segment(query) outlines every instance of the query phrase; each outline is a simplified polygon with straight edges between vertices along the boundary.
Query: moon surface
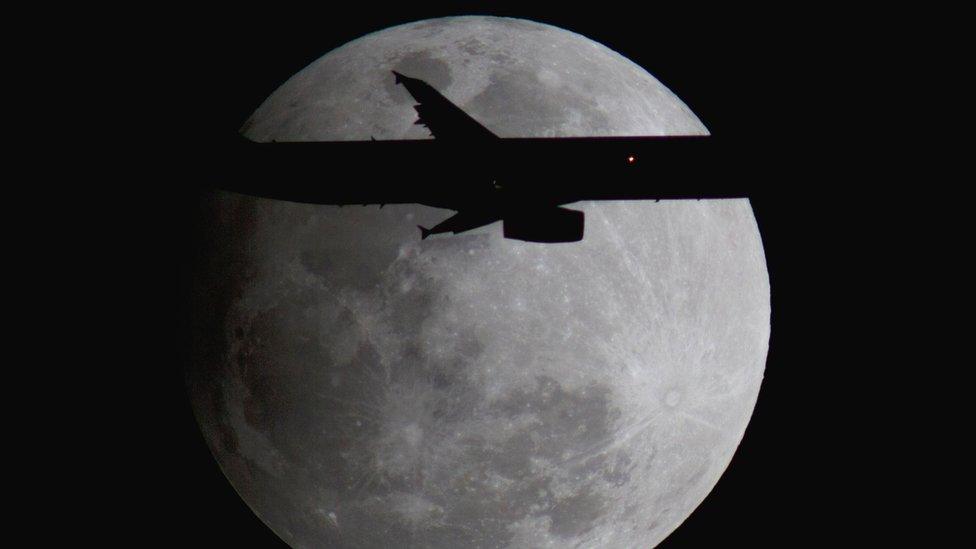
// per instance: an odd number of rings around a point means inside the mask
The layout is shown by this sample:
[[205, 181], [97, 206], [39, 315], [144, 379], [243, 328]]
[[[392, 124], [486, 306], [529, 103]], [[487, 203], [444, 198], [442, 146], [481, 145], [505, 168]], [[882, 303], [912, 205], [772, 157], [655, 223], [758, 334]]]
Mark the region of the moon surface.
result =
[[[187, 377], [191, 401], [206, 440], [230, 482], [259, 517], [292, 547], [650, 547], [660, 542], [698, 506], [725, 471], [749, 421], [763, 376], [769, 333], [769, 284], [760, 236], [748, 200], [585, 202], [573, 206], [586, 212], [586, 236], [580, 243], [547, 245], [503, 239], [498, 223], [461, 235], [420, 240], [415, 225], [434, 225], [451, 213], [417, 205], [343, 208], [297, 204], [217, 193], [201, 207], [203, 251], [194, 288], [195, 353]], [[499, 136], [648, 135], [708, 133], [689, 108], [646, 71], [598, 43], [564, 30], [515, 18], [467, 17], [422, 21], [368, 35], [325, 55], [285, 83], [248, 119], [243, 131], [256, 141], [423, 138], [407, 91], [394, 85], [390, 69], [426, 80]], [[356, 184], [348, 178], [322, 184]]]

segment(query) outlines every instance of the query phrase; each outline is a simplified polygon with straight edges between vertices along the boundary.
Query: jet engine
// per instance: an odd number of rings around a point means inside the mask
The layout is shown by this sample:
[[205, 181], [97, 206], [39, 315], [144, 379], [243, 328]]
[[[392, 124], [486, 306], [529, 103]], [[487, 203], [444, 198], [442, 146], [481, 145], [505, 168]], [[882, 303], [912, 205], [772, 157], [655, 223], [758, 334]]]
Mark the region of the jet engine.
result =
[[534, 242], [547, 243], [574, 242], [582, 240], [584, 232], [584, 212], [558, 207], [529, 209], [505, 216], [503, 222], [503, 230], [505, 238]]

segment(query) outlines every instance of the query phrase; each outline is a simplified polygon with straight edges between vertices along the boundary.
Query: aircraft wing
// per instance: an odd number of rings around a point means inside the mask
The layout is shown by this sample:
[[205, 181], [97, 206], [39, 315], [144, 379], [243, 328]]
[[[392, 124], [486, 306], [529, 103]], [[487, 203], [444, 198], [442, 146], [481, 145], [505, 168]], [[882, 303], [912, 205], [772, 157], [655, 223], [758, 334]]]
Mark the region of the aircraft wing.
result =
[[418, 103], [415, 107], [418, 117], [414, 124], [425, 126], [436, 139], [448, 140], [458, 142], [482, 142], [496, 140], [498, 137], [424, 81], [406, 76], [393, 70], [396, 85], [402, 84]]

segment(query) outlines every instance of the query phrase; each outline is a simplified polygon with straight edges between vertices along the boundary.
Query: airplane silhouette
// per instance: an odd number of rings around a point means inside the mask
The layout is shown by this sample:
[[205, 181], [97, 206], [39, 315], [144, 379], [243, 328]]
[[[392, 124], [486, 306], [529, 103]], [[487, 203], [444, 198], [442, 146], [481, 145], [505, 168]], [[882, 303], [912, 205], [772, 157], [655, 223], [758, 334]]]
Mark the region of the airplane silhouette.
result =
[[[427, 128], [434, 139], [382, 141], [257, 143], [242, 137], [234, 148], [235, 157], [227, 160], [223, 188], [247, 194], [299, 202], [336, 205], [417, 203], [457, 212], [432, 228], [419, 226], [422, 240], [439, 233], [460, 233], [502, 220], [504, 237], [540, 243], [576, 242], [584, 238], [584, 213], [563, 206], [584, 200], [597, 200], [737, 198], [748, 195], [742, 187], [719, 177], [730, 162], [717, 156], [711, 144], [715, 139], [704, 136], [666, 136], [542, 138], [500, 138], [424, 81], [393, 71], [396, 85], [403, 85], [416, 102], [417, 124]], [[324, 182], [323, 173], [342, 174], [342, 184]]]

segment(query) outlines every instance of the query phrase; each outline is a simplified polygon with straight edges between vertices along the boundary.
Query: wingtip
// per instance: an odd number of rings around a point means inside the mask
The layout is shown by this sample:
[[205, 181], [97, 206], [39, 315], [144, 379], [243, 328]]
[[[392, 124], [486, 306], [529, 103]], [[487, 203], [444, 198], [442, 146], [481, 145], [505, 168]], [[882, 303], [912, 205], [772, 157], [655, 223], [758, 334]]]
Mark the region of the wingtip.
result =
[[395, 78], [395, 84], [400, 84], [405, 77], [401, 74], [394, 70], [395, 71], [390, 71], [394, 74]]
[[429, 237], [431, 232], [430, 229], [428, 229], [422, 226], [418, 225], [417, 227], [420, 229], [421, 233], [421, 239], [424, 240]]

